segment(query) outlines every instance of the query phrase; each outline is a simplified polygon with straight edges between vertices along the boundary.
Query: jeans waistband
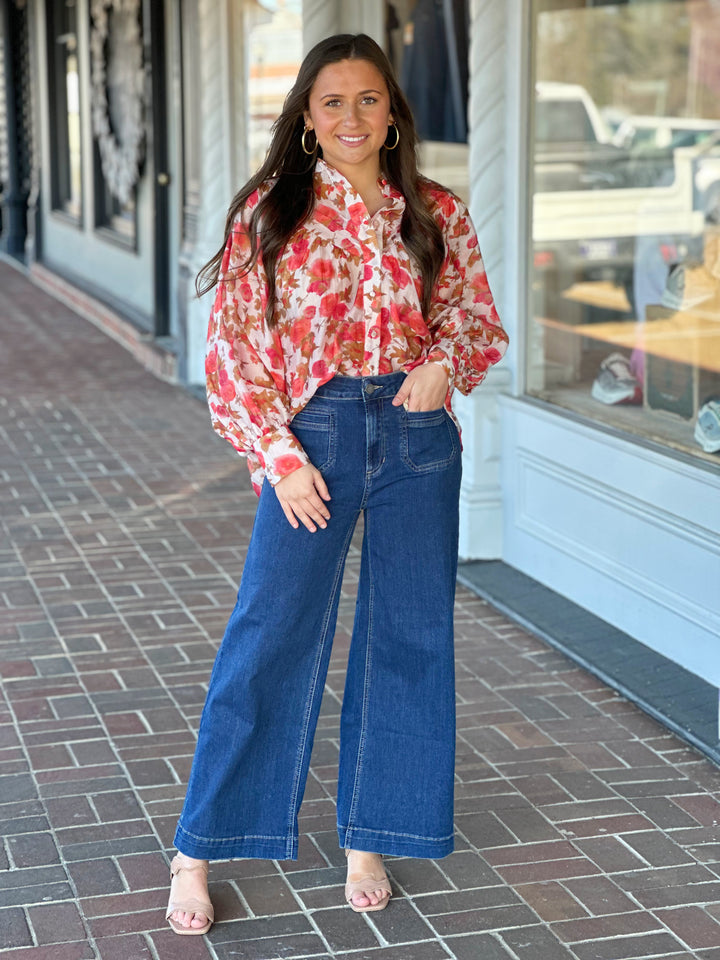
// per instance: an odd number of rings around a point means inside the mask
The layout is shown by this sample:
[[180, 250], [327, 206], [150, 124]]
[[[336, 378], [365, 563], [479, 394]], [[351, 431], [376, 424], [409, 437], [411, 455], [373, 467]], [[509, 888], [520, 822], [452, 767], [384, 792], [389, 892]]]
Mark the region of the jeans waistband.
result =
[[366, 377], [337, 375], [317, 389], [315, 396], [330, 399], [386, 399], [395, 395], [407, 376], [402, 370], [390, 374]]

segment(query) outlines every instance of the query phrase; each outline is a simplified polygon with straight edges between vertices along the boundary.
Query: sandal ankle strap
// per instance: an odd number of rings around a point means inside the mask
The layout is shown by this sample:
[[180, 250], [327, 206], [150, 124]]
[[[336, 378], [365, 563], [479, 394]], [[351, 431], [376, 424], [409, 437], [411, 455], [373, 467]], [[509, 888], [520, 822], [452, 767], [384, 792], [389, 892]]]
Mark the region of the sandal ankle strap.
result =
[[201, 862], [194, 866], [190, 866], [183, 863], [178, 856], [177, 856], [172, 859], [170, 866], [171, 874], [173, 877], [182, 871], [186, 871], [190, 872], [198, 870], [202, 870], [207, 876], [209, 868], [209, 864]]

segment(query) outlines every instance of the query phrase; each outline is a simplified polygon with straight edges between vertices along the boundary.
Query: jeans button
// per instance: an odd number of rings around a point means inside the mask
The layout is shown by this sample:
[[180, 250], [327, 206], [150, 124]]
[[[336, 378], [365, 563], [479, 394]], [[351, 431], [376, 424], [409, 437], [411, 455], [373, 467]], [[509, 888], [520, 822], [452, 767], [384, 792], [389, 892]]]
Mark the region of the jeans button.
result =
[[375, 390], [380, 389], [380, 385], [374, 384], [369, 382], [365, 384], [365, 389], [366, 393], [371, 394], [375, 392]]

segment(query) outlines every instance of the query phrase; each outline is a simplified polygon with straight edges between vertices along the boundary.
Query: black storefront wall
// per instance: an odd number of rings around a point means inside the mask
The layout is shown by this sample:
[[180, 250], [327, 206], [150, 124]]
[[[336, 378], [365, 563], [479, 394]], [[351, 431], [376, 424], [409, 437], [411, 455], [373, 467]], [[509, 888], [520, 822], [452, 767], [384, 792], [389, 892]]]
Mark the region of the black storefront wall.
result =
[[167, 337], [170, 333], [170, 257], [169, 240], [170, 218], [170, 202], [169, 198], [170, 174], [166, 71], [166, 26], [163, 0], [144, 0], [143, 18], [147, 26], [144, 34], [146, 63], [151, 65], [149, 83], [149, 97], [152, 109], [151, 144], [153, 166], [154, 224], [154, 253], [155, 265], [154, 288], [154, 333], [156, 337]]
[[13, 256], [23, 257], [28, 230], [27, 217], [31, 177], [31, 114], [32, 104], [30, 86], [28, 18], [26, 5], [17, 4], [12, 0], [0, 0], [0, 24], [2, 48], [2, 107], [4, 126], [5, 161], [2, 171], [2, 190], [0, 198], [0, 250]]
[[423, 140], [464, 143], [467, 139], [469, 20], [469, 0], [418, 0], [410, 18], [402, 55], [401, 83], [413, 110], [419, 137]]

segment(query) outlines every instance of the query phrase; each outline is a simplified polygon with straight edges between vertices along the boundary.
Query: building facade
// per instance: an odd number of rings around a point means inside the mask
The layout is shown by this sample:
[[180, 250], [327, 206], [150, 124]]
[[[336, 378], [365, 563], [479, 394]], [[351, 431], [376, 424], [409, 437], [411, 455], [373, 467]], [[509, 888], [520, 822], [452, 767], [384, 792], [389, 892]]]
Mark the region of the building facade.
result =
[[193, 297], [193, 277], [219, 244], [228, 202], [262, 157], [271, 124], [304, 50], [330, 33], [367, 31], [390, 52], [419, 119], [423, 169], [467, 198], [479, 234], [490, 281], [513, 346], [472, 397], [455, 399], [465, 436], [461, 557], [500, 561], [572, 601], [717, 690], [720, 685], [720, 78], [720, 5], [713, 0], [402, 0], [285, 0], [2, 0], [0, 158], [2, 249], [25, 260], [32, 274], [122, 341], [153, 371], [196, 387], [202, 384], [208, 302]]
[[720, 40], [720, 10], [714, 2], [583, 3], [510, 0], [474, 4], [471, 70], [471, 142], [472, 210], [490, 211], [485, 245], [503, 258], [491, 274], [515, 346], [504, 372], [512, 381], [498, 398], [503, 515], [501, 556], [505, 561], [717, 688], [720, 684], [720, 460], [714, 400], [720, 392], [720, 272], [717, 257], [717, 171], [720, 106], [716, 54]]

